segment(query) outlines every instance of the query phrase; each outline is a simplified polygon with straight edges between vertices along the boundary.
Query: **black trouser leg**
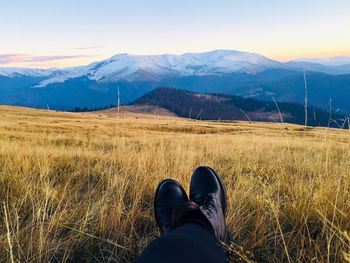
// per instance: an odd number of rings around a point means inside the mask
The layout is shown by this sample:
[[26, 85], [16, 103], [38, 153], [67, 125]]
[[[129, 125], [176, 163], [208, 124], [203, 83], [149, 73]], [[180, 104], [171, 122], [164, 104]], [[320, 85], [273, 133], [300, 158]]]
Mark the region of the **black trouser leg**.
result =
[[197, 263], [213, 263], [211, 262], [219, 263], [228, 262], [224, 251], [216, 239], [208, 230], [197, 224], [190, 223], [182, 226], [169, 233], [163, 237], [157, 239], [148, 245], [137, 260], [137, 263], [181, 263], [186, 262]]

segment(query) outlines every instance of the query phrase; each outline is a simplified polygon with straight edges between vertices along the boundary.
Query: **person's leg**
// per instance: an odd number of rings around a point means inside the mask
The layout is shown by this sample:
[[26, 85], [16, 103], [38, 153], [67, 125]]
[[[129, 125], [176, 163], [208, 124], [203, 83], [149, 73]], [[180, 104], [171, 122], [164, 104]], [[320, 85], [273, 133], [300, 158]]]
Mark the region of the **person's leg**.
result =
[[201, 263], [211, 262], [222, 263], [227, 262], [227, 258], [224, 250], [213, 234], [201, 225], [193, 223], [188, 223], [170, 232], [166, 235], [155, 240], [150, 244], [146, 248], [136, 262], [139, 263], [159, 263], [157, 262], [176, 263], [182, 262]]
[[180, 262], [189, 262], [193, 263], [200, 262], [227, 262], [227, 256], [220, 242], [227, 244], [230, 240], [230, 235], [227, 229], [225, 219], [226, 214], [227, 200], [225, 188], [221, 179], [215, 171], [209, 167], [198, 167], [194, 172], [191, 179], [190, 188], [190, 201], [182, 187], [178, 182], [169, 179], [161, 182], [156, 191], [154, 202], [154, 208], [155, 218], [161, 233], [161, 237], [146, 247], [137, 261], [137, 263]]

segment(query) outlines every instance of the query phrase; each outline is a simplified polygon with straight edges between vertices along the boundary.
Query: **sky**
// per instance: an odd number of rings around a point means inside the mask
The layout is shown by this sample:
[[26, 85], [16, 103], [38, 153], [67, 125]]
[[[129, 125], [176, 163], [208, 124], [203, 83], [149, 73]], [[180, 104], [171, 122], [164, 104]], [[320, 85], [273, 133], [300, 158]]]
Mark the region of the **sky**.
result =
[[0, 0], [0, 67], [30, 67], [41, 68], [77, 66], [104, 59], [120, 53], [141, 54], [145, 55], [166, 53], [177, 54], [208, 51], [218, 49], [229, 49], [259, 53], [270, 58], [284, 61], [302, 57], [326, 57], [344, 55], [350, 56], [350, 0], [178, 0], [174, 1], [156, 0]]

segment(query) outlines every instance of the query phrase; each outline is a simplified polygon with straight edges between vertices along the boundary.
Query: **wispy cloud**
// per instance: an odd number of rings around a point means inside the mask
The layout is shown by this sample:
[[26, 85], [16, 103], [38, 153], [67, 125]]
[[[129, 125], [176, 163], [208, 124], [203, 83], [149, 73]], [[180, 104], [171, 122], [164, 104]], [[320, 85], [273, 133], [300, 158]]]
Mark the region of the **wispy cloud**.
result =
[[28, 57], [27, 55], [21, 54], [0, 54], [0, 65], [10, 64], [17, 63], [25, 61]]
[[54, 56], [33, 56], [25, 54], [0, 54], [0, 65], [12, 64], [19, 63], [27, 63], [48, 62], [52, 62], [61, 60], [74, 59], [83, 58], [96, 57], [96, 55], [74, 55]]
[[80, 58], [84, 58], [95, 57], [95, 55], [73, 55], [69, 56], [35, 56], [31, 57], [27, 60], [24, 62], [48, 62], [60, 60], [73, 59]]

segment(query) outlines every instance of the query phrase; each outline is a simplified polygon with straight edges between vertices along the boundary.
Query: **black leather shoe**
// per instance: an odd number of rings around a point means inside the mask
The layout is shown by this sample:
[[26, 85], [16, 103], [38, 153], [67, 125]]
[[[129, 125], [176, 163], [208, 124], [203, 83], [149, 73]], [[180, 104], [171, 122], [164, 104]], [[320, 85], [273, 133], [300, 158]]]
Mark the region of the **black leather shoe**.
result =
[[183, 188], [176, 180], [169, 179], [164, 180], [158, 185], [154, 199], [154, 212], [156, 221], [159, 228], [162, 236], [174, 229], [174, 223], [175, 213], [177, 209], [185, 204], [188, 200], [187, 195]]
[[217, 239], [225, 243], [231, 240], [231, 238], [226, 226], [225, 218], [226, 216], [227, 202], [226, 191], [223, 182], [219, 176], [211, 167], [198, 167], [194, 172], [191, 179], [190, 190], [190, 200], [199, 205], [199, 209], [207, 222], [207, 224]]
[[204, 199], [208, 194], [214, 194], [218, 202], [222, 209], [224, 216], [226, 215], [227, 203], [226, 190], [222, 181], [220, 177], [212, 168], [204, 166], [196, 168], [193, 174], [191, 179], [190, 188], [190, 199], [196, 203], [200, 206], [203, 205]]

